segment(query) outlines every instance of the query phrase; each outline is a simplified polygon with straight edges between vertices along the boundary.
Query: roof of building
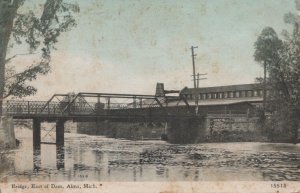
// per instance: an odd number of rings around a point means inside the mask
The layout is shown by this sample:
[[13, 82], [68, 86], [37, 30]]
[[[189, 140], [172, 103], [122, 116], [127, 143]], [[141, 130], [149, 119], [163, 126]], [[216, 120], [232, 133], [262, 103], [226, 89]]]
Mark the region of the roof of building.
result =
[[[203, 100], [199, 100], [198, 103], [199, 106], [203, 106], [228, 105], [244, 103], [249, 103], [249, 104], [253, 102], [260, 102], [262, 101], [262, 97], [248, 97], [246, 98], [236, 98], [228, 99], [230, 98], [222, 99], [215, 99]], [[185, 105], [184, 101], [176, 101], [168, 103], [169, 106], [174, 106], [178, 105], [180, 106]], [[195, 104], [195, 100], [187, 100], [188, 104], [194, 106]]]
[[[207, 87], [203, 87], [197, 88], [197, 92], [200, 93], [206, 93], [221, 92], [236, 91], [253, 90], [258, 89], [262, 89], [262, 85], [260, 84], [241, 84], [237, 85], [233, 85], [221, 86]], [[181, 90], [181, 93], [188, 94], [193, 94], [192, 92], [196, 89], [192, 88], [185, 87], [185, 88]]]

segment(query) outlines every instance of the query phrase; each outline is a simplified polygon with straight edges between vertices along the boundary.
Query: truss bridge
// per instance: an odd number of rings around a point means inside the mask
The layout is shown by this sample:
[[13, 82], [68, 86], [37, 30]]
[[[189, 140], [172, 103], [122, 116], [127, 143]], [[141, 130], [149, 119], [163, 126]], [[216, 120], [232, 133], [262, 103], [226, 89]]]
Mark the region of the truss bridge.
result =
[[[103, 93], [93, 93], [81, 92], [77, 94], [72, 93], [66, 94], [54, 94], [48, 101], [33, 101], [9, 100], [4, 103], [4, 108], [3, 108], [5, 115], [13, 117], [15, 119], [31, 119], [33, 123], [33, 143], [34, 147], [39, 147], [41, 143], [41, 122], [56, 122], [56, 144], [63, 145], [64, 143], [64, 124], [67, 120], [71, 120], [75, 122], [92, 122], [106, 120], [120, 122], [151, 122], [156, 121], [160, 122], [169, 120], [179, 116], [189, 118], [195, 116], [190, 108], [186, 99], [178, 96], [165, 96], [145, 95], [125, 94]], [[185, 105], [177, 105], [183, 101]]]
[[185, 100], [175, 96], [168, 96], [160, 97], [153, 95], [114, 94], [108, 93], [84, 93], [83, 92], [76, 94], [55, 94], [47, 101], [31, 101], [9, 100], [4, 103], [4, 114], [11, 116], [15, 119], [40, 119], [46, 121], [54, 121], [58, 119], [67, 119], [77, 121], [90, 121], [94, 119], [112, 119], [126, 121], [139, 121], [151, 119], [165, 119], [169, 116], [179, 113], [187, 113], [189, 109], [188, 102], [184, 107], [176, 105], [171, 106], [168, 104], [176, 101]]

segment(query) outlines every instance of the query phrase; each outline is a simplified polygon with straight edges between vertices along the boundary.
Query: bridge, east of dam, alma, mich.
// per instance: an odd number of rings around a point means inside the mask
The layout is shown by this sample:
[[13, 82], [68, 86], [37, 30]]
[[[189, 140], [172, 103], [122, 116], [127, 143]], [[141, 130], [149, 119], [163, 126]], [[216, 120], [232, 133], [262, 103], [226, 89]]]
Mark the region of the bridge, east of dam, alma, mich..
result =
[[[92, 122], [103, 123], [110, 122], [133, 123], [149, 123], [162, 122], [167, 123], [168, 127], [167, 129], [168, 141], [172, 143], [194, 143], [201, 137], [207, 135], [207, 128], [217, 127], [216, 122], [223, 122], [231, 128], [233, 123], [237, 123], [236, 127], [249, 127], [243, 123], [253, 124], [248, 121], [249, 116], [255, 118], [255, 114], [262, 104], [262, 90], [261, 85], [257, 84], [235, 85], [201, 88], [195, 90], [186, 88], [180, 91], [170, 90], [164, 90], [163, 83], [157, 83], [156, 91], [155, 95], [120, 94], [110, 93], [95, 93], [85, 92], [62, 94], [54, 94], [49, 100], [43, 101], [8, 100], [3, 103], [3, 114], [17, 120], [26, 119], [32, 120], [33, 136], [33, 147], [40, 147], [41, 141], [41, 122], [52, 122], [56, 123], [56, 145], [64, 145], [65, 122], [70, 120], [74, 122]], [[174, 93], [177, 95], [168, 95]]]
[[[174, 131], [181, 131], [173, 137], [178, 136], [182, 137], [181, 133], [185, 130], [189, 129], [188, 133], [190, 137], [195, 136], [192, 128], [199, 124], [203, 116], [195, 114], [195, 107], [189, 105], [188, 101], [183, 96], [166, 96], [146, 95], [124, 94], [102, 93], [91, 93], [81, 92], [77, 94], [54, 94], [48, 101], [35, 101], [13, 100], [9, 100], [4, 103], [4, 114], [15, 119], [31, 119], [33, 123], [33, 148], [39, 148], [41, 143], [41, 122], [56, 122], [56, 144], [64, 146], [64, 123], [69, 120], [76, 122], [93, 122], [100, 121], [123, 122], [152, 122], [156, 121], [168, 123]], [[171, 140], [172, 140], [172, 134], [170, 134]], [[189, 137], [185, 137], [187, 141]], [[180, 139], [174, 139], [175, 141]]]

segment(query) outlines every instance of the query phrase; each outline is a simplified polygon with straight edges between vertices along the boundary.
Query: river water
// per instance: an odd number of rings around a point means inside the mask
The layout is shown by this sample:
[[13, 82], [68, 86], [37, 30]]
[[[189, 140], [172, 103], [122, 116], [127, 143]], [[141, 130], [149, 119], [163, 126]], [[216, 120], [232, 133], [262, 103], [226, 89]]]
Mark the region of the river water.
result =
[[296, 181], [300, 180], [300, 145], [286, 144], [256, 143], [208, 143], [202, 144], [180, 145], [169, 144], [163, 141], [134, 141], [71, 133], [65, 133], [65, 146], [63, 150], [57, 149], [55, 145], [47, 144], [41, 145], [41, 155], [33, 155], [32, 140], [32, 130], [26, 129], [16, 129], [16, 137], [22, 141], [20, 147], [10, 152], [8, 157], [12, 165], [0, 174], [0, 182], [29, 181], [171, 181], [175, 180], [186, 181], [209, 181], [222, 180], [226, 181], [273, 180], [289, 180]]

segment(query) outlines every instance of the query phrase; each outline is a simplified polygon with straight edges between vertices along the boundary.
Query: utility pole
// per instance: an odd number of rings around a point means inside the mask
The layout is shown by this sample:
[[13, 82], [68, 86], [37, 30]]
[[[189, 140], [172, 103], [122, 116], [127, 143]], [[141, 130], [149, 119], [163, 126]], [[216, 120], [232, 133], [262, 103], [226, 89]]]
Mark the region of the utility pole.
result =
[[195, 62], [195, 58], [196, 54], [194, 53], [194, 49], [199, 47], [195, 46], [191, 46], [192, 58], [193, 70], [193, 74], [194, 88], [195, 104], [196, 108], [195, 106], [195, 114], [198, 115], [198, 111], [199, 103], [198, 104], [199, 98], [197, 90], [199, 87], [199, 80], [202, 80], [207, 78], [200, 78], [200, 76], [205, 75], [208, 73], [204, 74], [199, 74], [198, 72], [196, 76]]
[[206, 74], [208, 73], [203, 74], [197, 73], [197, 79], [196, 77], [197, 84], [197, 88], [199, 88], [199, 80], [203, 80], [208, 78], [200, 78], [200, 76], [208, 75]]
[[194, 89], [196, 89], [196, 81], [195, 66], [195, 61], [194, 56], [195, 58], [196, 54], [194, 54], [194, 49], [199, 47], [197, 46], [193, 47], [195, 46], [191, 46], [192, 58], [193, 71], [193, 75], [191, 76], [193, 76], [194, 84]]
[[198, 114], [199, 104], [199, 95], [197, 91], [198, 88], [199, 90], [199, 81], [201, 80], [208, 79], [206, 78], [200, 78], [200, 76], [207, 75], [207, 73], [203, 74], [197, 73], [196, 77], [197, 75], [196, 82], [197, 80], [196, 87], [194, 94], [195, 96], [195, 107], [196, 105], [195, 111], [196, 115]]
[[198, 112], [198, 98], [197, 89], [196, 91], [197, 87], [196, 82], [195, 65], [195, 59], [194, 59], [196, 55], [195, 53], [194, 55], [194, 49], [199, 47], [197, 46], [191, 46], [192, 58], [193, 72], [193, 76], [192, 74], [193, 78], [194, 84], [194, 89], [195, 105], [196, 105], [195, 109], [195, 113], [197, 116]]
[[195, 114], [198, 115], [199, 103], [199, 98], [197, 90], [199, 87], [199, 80], [203, 80], [207, 78], [200, 78], [200, 76], [205, 75], [207, 74], [199, 74], [198, 72], [196, 76], [195, 60], [195, 56], [198, 56], [194, 53], [194, 49], [199, 47], [197, 46], [192, 46], [191, 48], [192, 52], [192, 56], [193, 68], [193, 74], [194, 88], [195, 103], [196, 107], [195, 110]]

